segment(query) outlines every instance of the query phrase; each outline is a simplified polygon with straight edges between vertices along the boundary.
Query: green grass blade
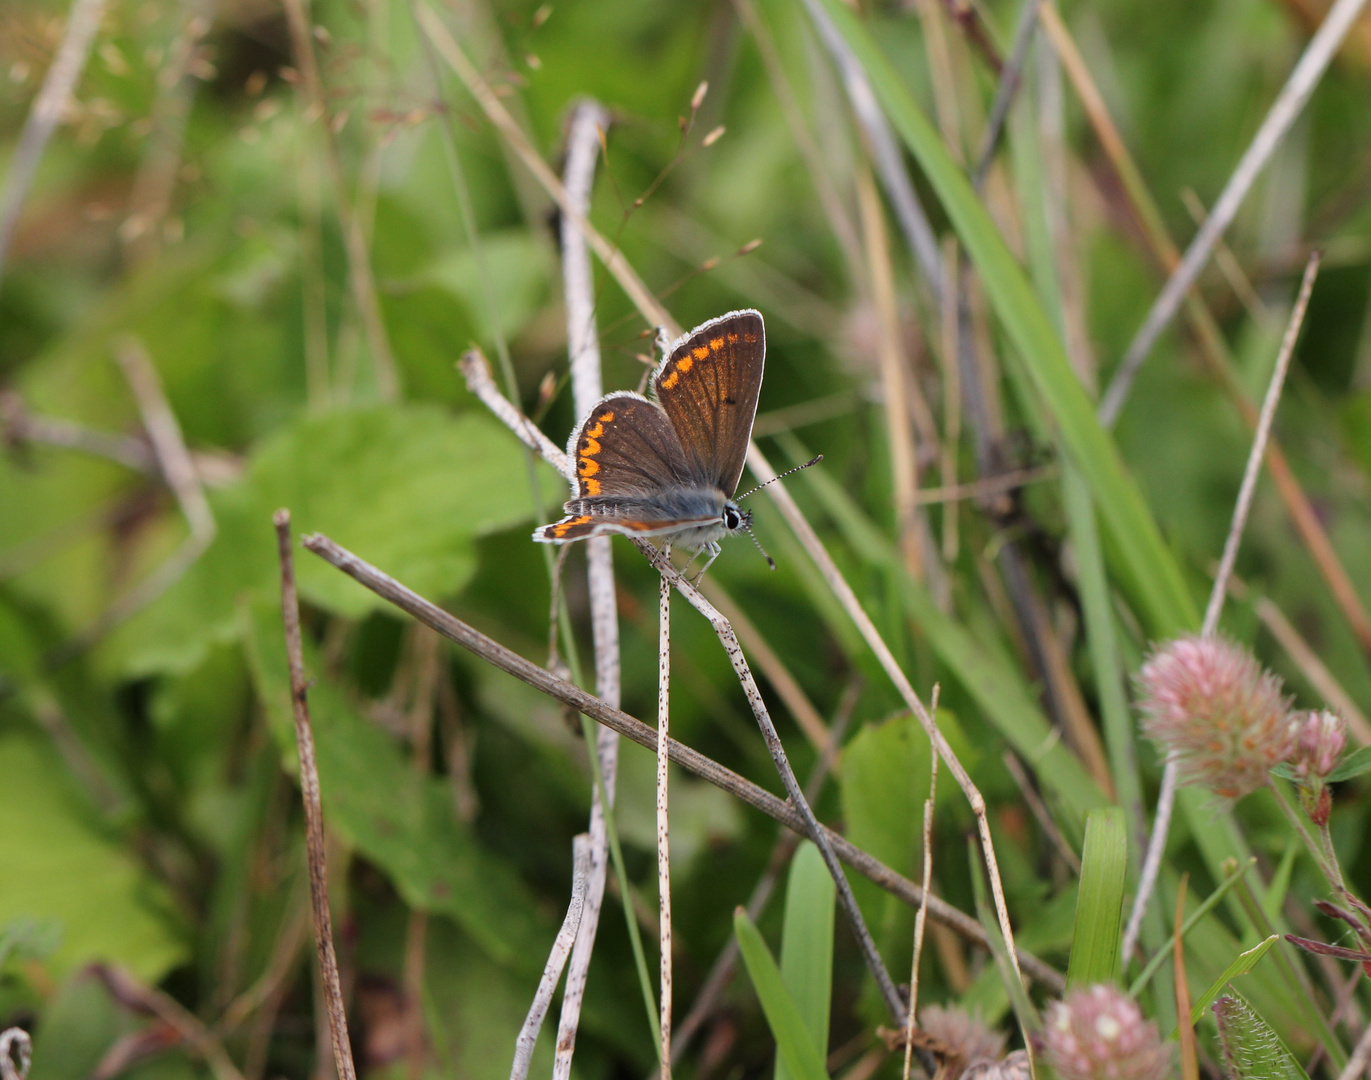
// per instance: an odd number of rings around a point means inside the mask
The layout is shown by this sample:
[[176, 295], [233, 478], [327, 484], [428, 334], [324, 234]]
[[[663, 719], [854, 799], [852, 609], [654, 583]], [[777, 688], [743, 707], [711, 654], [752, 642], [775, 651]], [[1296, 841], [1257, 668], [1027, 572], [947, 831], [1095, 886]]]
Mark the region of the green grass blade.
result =
[[[827, 1057], [831, 998], [834, 930], [835, 886], [818, 850], [810, 841], [804, 841], [796, 852], [788, 876], [781, 949], [780, 971], [783, 983], [793, 999], [813, 1045], [822, 1059]], [[799, 1080], [787, 1067], [783, 1057], [776, 1062], [775, 1080]]]
[[986, 934], [987, 944], [1000, 975], [1000, 979], [1026, 1038], [1042, 1030], [1042, 1020], [1024, 984], [1017, 975], [1010, 958], [1007, 944], [1001, 932], [999, 922], [992, 908], [981, 860], [981, 853], [975, 839], [968, 837], [967, 844], [974, 901], [978, 919]]
[[827, 1080], [823, 1060], [811, 1039], [799, 1006], [786, 987], [779, 969], [762, 936], [743, 908], [735, 910], [734, 927], [743, 960], [777, 1045], [778, 1057], [793, 1080]]
[[863, 68], [889, 120], [918, 161], [979, 272], [988, 297], [1059, 428], [1061, 440], [1089, 484], [1121, 563], [1121, 576], [1154, 637], [1171, 637], [1198, 626], [1198, 613], [1176, 563], [1111, 440], [1096, 418], [1094, 407], [1070, 367], [1061, 342], [1024, 273], [959, 167], [948, 154], [939, 136], [864, 25], [840, 0], [818, 0]]
[[1229, 992], [1215, 1010], [1223, 1051], [1231, 1080], [1309, 1080], [1307, 1074], [1265, 1020], [1237, 992]]
[[[1233, 979], [1250, 972], [1261, 959], [1279, 940], [1278, 936], [1272, 935], [1252, 948], [1239, 954], [1194, 1004], [1191, 1011], [1190, 1022], [1192, 1026], [1198, 1023], [1211, 1003], [1215, 1001]], [[1173, 1031], [1170, 1037], [1175, 1039], [1177, 1032]]]
[[1081, 876], [1078, 890], [1075, 925], [1067, 975], [1068, 989], [1100, 982], [1116, 982], [1120, 974], [1120, 925], [1127, 864], [1127, 845], [1123, 811], [1116, 806], [1093, 811], [1087, 817]]

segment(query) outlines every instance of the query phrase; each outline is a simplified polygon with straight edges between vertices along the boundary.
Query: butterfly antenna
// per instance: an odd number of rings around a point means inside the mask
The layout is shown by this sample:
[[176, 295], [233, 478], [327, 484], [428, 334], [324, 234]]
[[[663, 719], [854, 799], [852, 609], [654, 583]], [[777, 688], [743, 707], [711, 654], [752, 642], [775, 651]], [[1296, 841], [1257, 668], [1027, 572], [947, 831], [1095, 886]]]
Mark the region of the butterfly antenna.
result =
[[774, 561], [764, 549], [754, 534], [750, 525], [744, 525], [745, 530], [759, 551], [767, 562], [771, 570], [775, 571], [776, 565]]
[[734, 501], [739, 502], [765, 487], [792, 474], [819, 463], [823, 460], [823, 455], [819, 454], [809, 461], [801, 465], [792, 468], [758, 485], [742, 495], [736, 496]]

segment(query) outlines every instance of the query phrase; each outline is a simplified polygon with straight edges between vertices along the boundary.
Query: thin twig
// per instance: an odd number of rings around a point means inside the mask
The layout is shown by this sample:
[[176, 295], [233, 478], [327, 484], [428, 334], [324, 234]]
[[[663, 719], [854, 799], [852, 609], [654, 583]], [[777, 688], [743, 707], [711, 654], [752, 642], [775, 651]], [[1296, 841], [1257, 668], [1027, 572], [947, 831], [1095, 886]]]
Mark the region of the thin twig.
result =
[[281, 591], [302, 799], [305, 813], [307, 854], [316, 949], [325, 1000], [334, 1062], [341, 1080], [356, 1080], [337, 959], [334, 948], [328, 890], [323, 814], [308, 704], [290, 528], [290, 512], [282, 508], [273, 515], [281, 572]]
[[116, 1000], [126, 1006], [154, 1016], [171, 1027], [184, 1042], [203, 1058], [216, 1080], [243, 1080], [243, 1076], [230, 1059], [222, 1044], [198, 1017], [161, 989], [144, 985], [127, 972], [110, 965], [98, 963], [92, 966], [92, 971], [105, 985]]
[[105, 0], [74, 0], [63, 38], [41, 88], [31, 107], [11, 162], [9, 173], [0, 202], [0, 280], [3, 279], [9, 247], [23, 206], [45, 148], [68, 105], [84, 67], [104, 13]]
[[573, 876], [571, 897], [567, 912], [545, 965], [543, 975], [528, 1014], [516, 1040], [516, 1050], [510, 1076], [511, 1080], [526, 1080], [539, 1033], [577, 935], [583, 914], [591, 865], [591, 841], [588, 834], [580, 834], [573, 840]]
[[[902, 1074], [903, 1080], [909, 1080], [913, 1059], [914, 1032], [916, 1024], [920, 963], [923, 945], [927, 911], [926, 903], [920, 903], [916, 914], [907, 1021], [905, 1031], [905, 1050]], [[937, 790], [938, 754], [930, 754], [930, 792], [924, 803], [922, 826], [922, 887], [925, 899], [930, 892], [932, 860], [932, 832]], [[929, 711], [936, 721], [939, 687], [935, 685], [930, 701]]]
[[[805, 825], [804, 833], [814, 841], [834, 881], [839, 905], [843, 910], [868, 968], [895, 1022], [903, 1020], [903, 1003], [878, 951], [824, 828], [819, 824], [793, 772], [780, 739], [731, 626], [694, 586], [675, 570], [668, 556], [646, 541], [635, 539], [635, 545], [659, 573], [669, 578], [673, 587], [709, 622], [727, 655], [748, 701], [786, 792], [788, 803], [796, 809]], [[782, 486], [773, 482], [771, 489]]]
[[[1232, 521], [1206, 610], [1201, 631], [1203, 637], [1211, 637], [1216, 633], [1220, 612], [1248, 516], [1267, 441], [1288, 369], [1318, 271], [1320, 256], [1316, 251], [1309, 260], [1269, 384], [1233, 514]], [[1123, 937], [1123, 957], [1131, 956], [1141, 930], [1142, 919], [1156, 884], [1171, 817], [1178, 780], [1178, 766], [1174, 757], [1169, 757], [1164, 768], [1152, 832], [1140, 874], [1139, 885]]]
[[670, 668], [670, 615], [671, 581], [665, 574], [660, 578], [658, 659], [659, 671], [656, 764], [656, 822], [659, 902], [660, 982], [659, 996], [660, 1022], [659, 1066], [663, 1080], [671, 1079], [672, 954], [672, 935], [668, 795]]
[[[303, 537], [302, 545], [390, 603], [487, 662], [649, 750], [656, 751], [657, 730], [509, 650], [407, 588], [319, 533]], [[678, 741], [668, 740], [669, 758], [682, 768], [734, 796], [796, 832], [811, 835], [799, 809]], [[820, 826], [821, 833], [840, 859], [887, 891], [913, 906], [925, 895], [920, 888], [832, 830]], [[986, 936], [976, 920], [934, 896], [928, 896], [929, 917], [985, 948]], [[1026, 953], [1020, 953], [1025, 971], [1053, 994], [1065, 991], [1061, 973]]]
[[[605, 814], [611, 812], [616, 789], [619, 736], [608, 728], [597, 727], [594, 750], [609, 807], [601, 804], [599, 784], [592, 784], [590, 821], [591, 865], [585, 908], [569, 967], [558, 1031], [555, 1076], [569, 1076], [584, 993], [598, 928], [610, 856]], [[586, 415], [603, 393], [592, 271], [583, 232], [565, 215], [561, 228], [563, 277], [572, 390], [576, 417]], [[597, 696], [616, 707], [620, 703], [621, 683], [618, 616], [611, 539], [597, 536], [586, 543], [588, 593], [595, 663]], [[568, 132], [566, 163], [564, 169], [567, 198], [584, 217], [588, 214], [601, 136], [610, 116], [597, 102], [585, 101], [576, 106]], [[480, 396], [489, 407], [495, 388], [486, 368], [488, 389]], [[525, 420], [529, 432], [542, 436], [536, 426]], [[546, 456], [541, 446], [532, 448]]]
[[1103, 398], [1099, 412], [1101, 423], [1110, 427], [1118, 417], [1139, 367], [1206, 265], [1213, 248], [1235, 216], [1248, 191], [1298, 116], [1367, 0], [1336, 0], [1305, 50], [1233, 172], [1208, 217], [1167, 282], [1129, 346]]
[[[698, 1029], [714, 1010], [719, 997], [734, 975], [740, 954], [736, 937], [731, 936], [711, 967], [687, 1015], [676, 1028], [672, 1054], [674, 1064], [679, 1062]], [[832, 736], [829, 748], [822, 753], [805, 785], [805, 795], [812, 805], [819, 797], [837, 759], [837, 751], [857, 703], [861, 686], [860, 681], [852, 681], [845, 691], [829, 730]], [[763, 872], [744, 906], [750, 918], [756, 923], [768, 904], [782, 873], [790, 862], [802, 838], [799, 833], [782, 829]]]
[[[855, 594], [783, 483], [768, 483], [767, 492], [798, 537], [829, 586], [857, 627], [902, 698], [919, 721], [942, 759], [948, 766], [976, 816], [981, 845], [986, 862], [1000, 927], [1015, 971], [1022, 979], [1017, 947], [1014, 943], [1001, 879], [990, 833], [985, 801], [936, 725]], [[755, 444], [750, 448], [749, 465], [759, 482], [768, 482], [778, 475]], [[896, 1021], [904, 1019], [902, 1007]]]
[[1082, 868], [1080, 858], [1064, 837], [1038, 792], [1033, 788], [1031, 779], [1019, 758], [1012, 750], [1005, 750], [1002, 756], [1002, 760], [1039, 826], [1065, 863], [1079, 876]]
[[1338, 1080], [1359, 1080], [1366, 1075], [1371, 1064], [1371, 1025], [1368, 1025], [1357, 1044], [1346, 1066], [1340, 1075]]

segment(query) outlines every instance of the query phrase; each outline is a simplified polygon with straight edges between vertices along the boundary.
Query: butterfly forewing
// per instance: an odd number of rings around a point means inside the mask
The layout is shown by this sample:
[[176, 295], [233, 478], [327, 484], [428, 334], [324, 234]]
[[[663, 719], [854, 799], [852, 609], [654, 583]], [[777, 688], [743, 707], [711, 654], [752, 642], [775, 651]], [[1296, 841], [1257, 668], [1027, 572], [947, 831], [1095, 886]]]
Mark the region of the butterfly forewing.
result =
[[730, 499], [736, 490], [742, 472], [757, 407], [765, 356], [765, 339], [762, 316], [752, 309], [730, 313], [705, 323], [676, 344], [654, 374], [653, 385], [657, 397], [675, 429], [689, 469], [690, 482], [717, 487]]
[[665, 484], [685, 482], [689, 468], [686, 455], [667, 415], [653, 403], [636, 395], [616, 394], [602, 399], [581, 424], [568, 448], [568, 454], [573, 459], [576, 475], [573, 487], [573, 498], [641, 497], [655, 493]]

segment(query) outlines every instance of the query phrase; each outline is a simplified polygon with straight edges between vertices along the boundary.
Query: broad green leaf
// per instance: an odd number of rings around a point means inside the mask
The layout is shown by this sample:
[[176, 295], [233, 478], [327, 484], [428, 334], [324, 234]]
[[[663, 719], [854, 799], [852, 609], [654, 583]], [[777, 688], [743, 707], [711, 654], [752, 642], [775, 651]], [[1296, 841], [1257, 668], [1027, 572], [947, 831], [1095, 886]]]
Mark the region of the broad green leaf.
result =
[[[930, 744], [919, 723], [907, 713], [880, 724], [866, 724], [845, 745], [839, 782], [846, 833], [852, 842], [902, 874], [913, 875], [918, 864], [923, 803], [927, 799], [930, 775]], [[940, 712], [940, 723], [949, 719], [948, 714]]]
[[1361, 748], [1349, 755], [1341, 762], [1337, 766], [1328, 777], [1328, 782], [1339, 782], [1359, 776], [1371, 771], [1371, 746]]
[[[835, 886], [818, 850], [810, 841], [803, 841], [795, 854], [788, 876], [782, 937], [780, 970], [783, 983], [793, 999], [820, 1060], [827, 1059], [833, 959]], [[776, 1080], [793, 1080], [784, 1059], [778, 1059], [775, 1072]]]
[[1127, 867], [1127, 845], [1123, 811], [1115, 806], [1090, 812], [1087, 818], [1085, 840], [1077, 902], [1075, 927], [1067, 974], [1068, 988], [1096, 983], [1117, 981], [1120, 973], [1120, 948], [1121, 914]]
[[1108, 434], [1098, 423], [1093, 406], [1069, 364], [1061, 340], [987, 210], [945, 148], [942, 140], [865, 26], [840, 0], [819, 0], [863, 68], [887, 117], [921, 166], [979, 272], [988, 297], [1059, 428], [1061, 440], [1089, 484], [1121, 563], [1120, 569], [1135, 604], [1145, 613], [1149, 632], [1153, 637], [1169, 637], [1195, 628], [1199, 616], [1176, 563]]
[[[127, 676], [195, 667], [211, 643], [235, 640], [239, 634], [238, 603], [244, 595], [276, 595], [279, 572], [271, 514], [281, 506], [292, 510], [294, 535], [320, 530], [424, 595], [439, 599], [459, 591], [477, 569], [472, 538], [526, 519], [532, 508], [525, 462], [513, 438], [490, 418], [474, 413], [454, 417], [432, 406], [387, 406], [346, 410], [302, 418], [259, 447], [242, 482], [210, 496], [219, 531], [208, 551], [163, 597], [115, 633], [106, 647], [105, 662]], [[380, 599], [319, 559], [299, 554], [296, 561], [301, 597], [334, 613], [354, 619], [384, 606]]]
[[1223, 996], [1214, 1007], [1229, 1080], [1308, 1080], [1308, 1076], [1268, 1023], [1235, 991]]
[[[387, 874], [404, 900], [414, 908], [449, 915], [495, 959], [520, 972], [542, 967], [529, 942], [551, 942], [555, 932], [510, 866], [480, 844], [471, 828], [457, 819], [450, 788], [437, 777], [418, 775], [412, 763], [387, 733], [360, 715], [341, 687], [323, 675], [311, 649], [306, 652], [306, 672], [312, 677], [309, 698], [325, 820], [359, 853]], [[250, 667], [274, 737], [291, 772], [296, 770], [296, 747], [280, 607], [265, 599], [248, 610]]]
[[58, 977], [94, 961], [116, 962], [142, 979], [155, 982], [188, 956], [185, 929], [173, 911], [171, 898], [161, 884], [150, 877], [136, 856], [99, 827], [81, 802], [65, 767], [44, 744], [19, 734], [6, 735], [0, 743], [0, 867], [0, 926], [20, 919], [60, 923], [61, 942], [45, 963]]
[[472, 319], [481, 342], [488, 345], [495, 341], [497, 331], [507, 338], [521, 330], [542, 306], [556, 271], [551, 245], [537, 232], [518, 230], [482, 236], [479, 249], [467, 246], [443, 256], [421, 275], [424, 282], [442, 287], [459, 298]]
[[777, 1054], [792, 1080], [826, 1080], [824, 1061], [815, 1046], [798, 1005], [784, 983], [780, 970], [760, 933], [743, 908], [735, 910], [734, 929], [744, 964], [777, 1044]]

